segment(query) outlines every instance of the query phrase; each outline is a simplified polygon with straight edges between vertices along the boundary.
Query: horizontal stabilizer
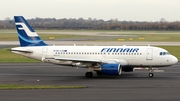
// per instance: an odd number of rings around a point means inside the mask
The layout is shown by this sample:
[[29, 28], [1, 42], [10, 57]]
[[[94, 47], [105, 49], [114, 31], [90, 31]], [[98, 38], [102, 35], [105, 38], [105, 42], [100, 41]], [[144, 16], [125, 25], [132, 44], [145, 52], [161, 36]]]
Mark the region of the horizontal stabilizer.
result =
[[28, 53], [33, 53], [33, 51], [27, 50], [15, 50], [11, 49], [11, 52], [15, 52]]

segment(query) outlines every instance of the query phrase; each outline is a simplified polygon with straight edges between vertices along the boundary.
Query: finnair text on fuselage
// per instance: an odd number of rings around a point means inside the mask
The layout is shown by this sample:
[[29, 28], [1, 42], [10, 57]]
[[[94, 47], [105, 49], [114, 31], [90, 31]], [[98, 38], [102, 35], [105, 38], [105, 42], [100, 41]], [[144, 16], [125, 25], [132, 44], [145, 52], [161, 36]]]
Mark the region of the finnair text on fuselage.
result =
[[100, 51], [103, 52], [138, 52], [139, 50], [139, 48], [104, 48]]

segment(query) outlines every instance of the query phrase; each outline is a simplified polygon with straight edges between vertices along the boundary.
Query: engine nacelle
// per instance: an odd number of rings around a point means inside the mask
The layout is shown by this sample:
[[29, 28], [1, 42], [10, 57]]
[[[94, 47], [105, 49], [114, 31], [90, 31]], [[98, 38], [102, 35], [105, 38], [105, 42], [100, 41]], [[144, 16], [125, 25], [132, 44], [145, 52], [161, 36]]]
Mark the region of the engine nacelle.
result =
[[122, 71], [127, 72], [133, 72], [134, 71], [134, 67], [128, 66], [124, 66], [126, 67], [122, 67]]
[[102, 74], [109, 75], [121, 75], [121, 73], [122, 69], [120, 64], [102, 64], [101, 66], [101, 70]]

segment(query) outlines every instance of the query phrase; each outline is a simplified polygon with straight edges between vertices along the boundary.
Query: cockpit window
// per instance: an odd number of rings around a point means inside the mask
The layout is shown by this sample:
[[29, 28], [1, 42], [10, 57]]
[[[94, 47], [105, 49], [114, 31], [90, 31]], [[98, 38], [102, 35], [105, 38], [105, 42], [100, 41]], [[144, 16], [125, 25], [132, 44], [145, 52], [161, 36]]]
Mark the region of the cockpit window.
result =
[[159, 55], [162, 55], [163, 53], [161, 51]]
[[168, 52], [160, 52], [159, 55], [170, 55], [170, 53]]

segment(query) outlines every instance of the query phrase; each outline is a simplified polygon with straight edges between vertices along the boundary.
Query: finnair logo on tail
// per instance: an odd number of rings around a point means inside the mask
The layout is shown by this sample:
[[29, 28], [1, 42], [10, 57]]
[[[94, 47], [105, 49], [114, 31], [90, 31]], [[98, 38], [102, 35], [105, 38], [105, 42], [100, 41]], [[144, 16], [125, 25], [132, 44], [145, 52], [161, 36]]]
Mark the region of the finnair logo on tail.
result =
[[19, 27], [16, 29], [20, 30], [24, 30], [28, 36], [32, 37], [33, 36], [38, 36], [36, 32], [31, 32], [27, 26], [23, 23], [16, 23], [16, 25], [21, 25], [16, 27]]

